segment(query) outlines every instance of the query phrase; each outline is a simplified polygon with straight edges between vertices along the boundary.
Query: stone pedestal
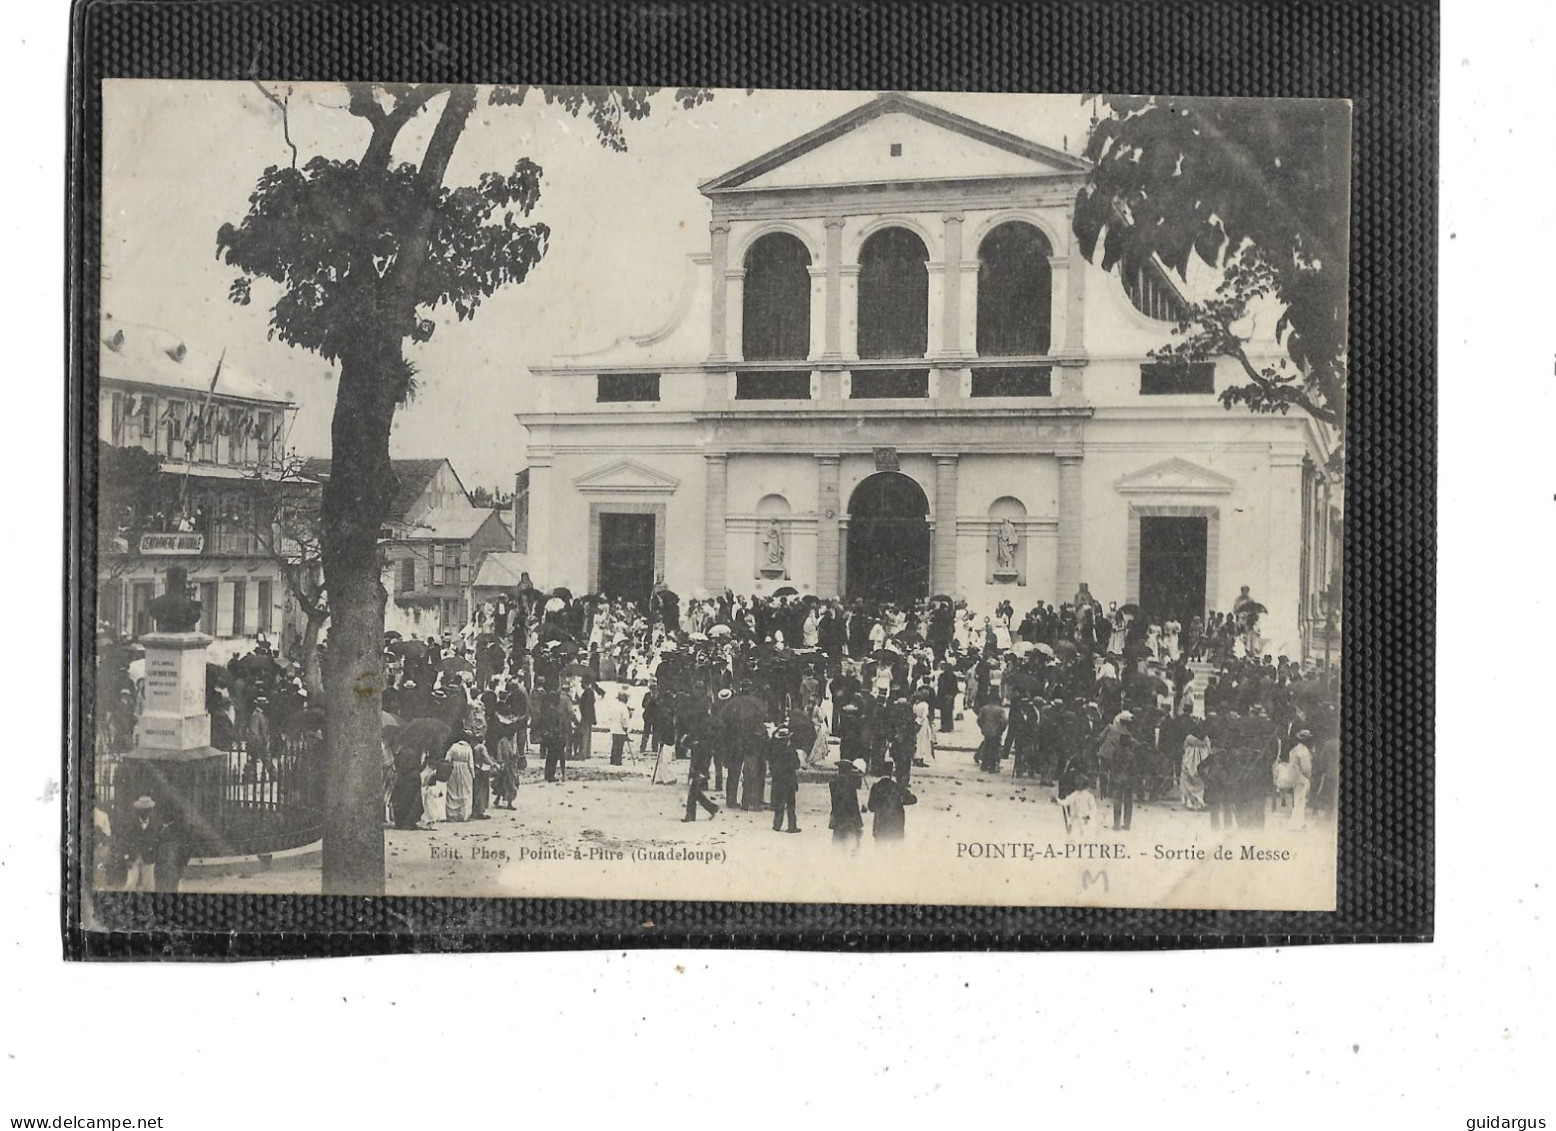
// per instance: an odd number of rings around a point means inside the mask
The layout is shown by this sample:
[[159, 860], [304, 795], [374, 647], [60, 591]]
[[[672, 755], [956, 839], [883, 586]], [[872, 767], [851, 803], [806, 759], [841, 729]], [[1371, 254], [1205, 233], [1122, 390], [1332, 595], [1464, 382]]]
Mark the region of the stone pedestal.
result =
[[205, 708], [206, 688], [206, 647], [212, 638], [196, 632], [156, 633], [141, 635], [140, 642], [145, 648], [145, 701], [137, 732], [137, 748], [172, 751], [185, 751], [208, 747], [210, 742], [210, 717]]
[[156, 803], [159, 819], [168, 823], [171, 836], [196, 854], [221, 852], [221, 816], [227, 767], [227, 753], [210, 747], [211, 720], [206, 708], [206, 647], [212, 638], [197, 632], [154, 632], [138, 638], [145, 649], [145, 703], [137, 728], [135, 748], [125, 755], [116, 789], [116, 808], [127, 815], [136, 798], [149, 795]]

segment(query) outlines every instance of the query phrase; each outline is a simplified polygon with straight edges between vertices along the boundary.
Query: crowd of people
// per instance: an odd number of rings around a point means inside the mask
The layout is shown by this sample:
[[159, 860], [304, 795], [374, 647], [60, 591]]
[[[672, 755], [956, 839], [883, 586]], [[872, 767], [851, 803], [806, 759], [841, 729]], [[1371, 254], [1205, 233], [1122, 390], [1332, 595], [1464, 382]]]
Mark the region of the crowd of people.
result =
[[[799, 833], [797, 797], [801, 778], [827, 777], [831, 836], [857, 850], [869, 815], [875, 839], [903, 838], [916, 768], [932, 764], [960, 718], [977, 726], [977, 769], [1050, 787], [1072, 838], [1090, 837], [1106, 826], [1103, 807], [1111, 803], [1113, 829], [1130, 829], [1136, 804], [1168, 801], [1206, 815], [1211, 828], [1261, 828], [1274, 812], [1296, 829], [1337, 804], [1337, 673], [1263, 653], [1258, 624], [1262, 609], [1245, 587], [1231, 611], [1180, 621], [1149, 616], [1134, 604], [1102, 606], [1083, 584], [1069, 603], [1037, 602], [1020, 618], [1008, 600], [983, 615], [948, 595], [908, 604], [722, 594], [687, 601], [660, 586], [646, 605], [526, 586], [481, 607], [462, 631], [419, 640], [386, 634], [382, 792], [386, 823], [403, 830], [488, 819], [496, 809], [515, 810], [530, 753], [540, 757], [545, 783], [566, 781], [569, 765], [591, 759], [597, 729], [609, 737], [609, 761], [618, 766], [636, 748], [687, 786], [683, 822], [733, 809], [771, 813], [774, 831]], [[206, 670], [213, 747], [233, 751], [231, 774], [259, 789], [281, 776], [322, 796], [322, 756], [305, 753], [325, 739], [325, 712], [310, 703], [300, 665], [282, 663], [262, 638], [251, 652]], [[140, 707], [134, 643], [106, 638], [99, 647], [99, 751], [127, 749]], [[126, 798], [106, 870], [136, 881], [154, 820], [145, 798]]]
[[[981, 616], [947, 595], [909, 605], [830, 601], [801, 596], [749, 597], [728, 593], [686, 602], [661, 586], [646, 605], [529, 587], [483, 606], [461, 632], [443, 638], [386, 640], [385, 818], [401, 829], [488, 818], [493, 805], [512, 807], [531, 749], [539, 752], [546, 782], [566, 780], [568, 764], [590, 758], [596, 729], [610, 735], [610, 762], [620, 765], [636, 728], [640, 752], [686, 762], [685, 822], [729, 808], [774, 812], [773, 829], [798, 832], [795, 798], [802, 770], [828, 773], [833, 837], [856, 843], [869, 812], [877, 838], [902, 837], [915, 767], [928, 764], [957, 719], [972, 716], [979, 732], [978, 769], [1052, 786], [1072, 836], [1087, 836], [1102, 826], [1101, 805], [1111, 801], [1114, 829], [1129, 829], [1136, 803], [1168, 800], [1208, 815], [1213, 827], [1260, 827], [1276, 808], [1293, 828], [1334, 807], [1338, 751], [1335, 674], [1261, 652], [1259, 606], [1245, 587], [1232, 612], [1181, 622], [1147, 616], [1135, 605], [1101, 605], [1083, 585], [1072, 601], [1055, 606], [1039, 601], [1018, 620], [1009, 601]], [[1211, 673], [1196, 710], [1193, 688], [1207, 665]], [[644, 688], [635, 712], [625, 687]]]

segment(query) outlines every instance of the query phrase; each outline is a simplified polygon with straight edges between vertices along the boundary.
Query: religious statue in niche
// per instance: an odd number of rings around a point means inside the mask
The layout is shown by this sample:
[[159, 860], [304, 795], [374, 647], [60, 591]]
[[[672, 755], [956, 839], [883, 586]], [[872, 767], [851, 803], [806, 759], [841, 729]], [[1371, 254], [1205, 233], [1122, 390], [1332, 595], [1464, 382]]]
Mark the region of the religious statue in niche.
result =
[[1017, 575], [1017, 560], [1020, 541], [1020, 535], [1014, 523], [1007, 517], [1002, 520], [996, 534], [996, 576], [1007, 577]]
[[786, 550], [780, 524], [774, 520], [769, 522], [766, 530], [761, 539], [762, 552], [760, 565], [763, 573], [772, 574], [782, 574], [785, 569]]

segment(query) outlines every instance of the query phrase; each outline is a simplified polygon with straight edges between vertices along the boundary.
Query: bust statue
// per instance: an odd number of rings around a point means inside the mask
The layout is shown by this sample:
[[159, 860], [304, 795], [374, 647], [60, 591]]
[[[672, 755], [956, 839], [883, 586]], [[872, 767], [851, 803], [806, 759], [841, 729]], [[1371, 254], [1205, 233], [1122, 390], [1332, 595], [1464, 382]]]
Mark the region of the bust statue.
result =
[[158, 632], [187, 632], [196, 630], [202, 614], [202, 603], [190, 599], [186, 570], [182, 567], [176, 566], [168, 568], [166, 593], [152, 601], [147, 607]]

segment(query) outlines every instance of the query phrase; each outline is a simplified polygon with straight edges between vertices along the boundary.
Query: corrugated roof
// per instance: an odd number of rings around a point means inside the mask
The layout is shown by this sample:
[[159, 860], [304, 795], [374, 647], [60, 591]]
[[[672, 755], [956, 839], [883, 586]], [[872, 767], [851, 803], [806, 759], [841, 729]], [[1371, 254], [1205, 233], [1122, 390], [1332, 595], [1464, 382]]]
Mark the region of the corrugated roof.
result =
[[430, 511], [419, 519], [403, 537], [407, 540], [453, 540], [462, 541], [472, 538], [495, 512], [489, 508], [440, 508]]
[[483, 558], [473, 583], [473, 587], [510, 588], [518, 585], [527, 569], [527, 553], [511, 551], [491, 551]]
[[[394, 518], [403, 517], [423, 494], [429, 484], [447, 460], [439, 459], [394, 459], [390, 461], [398, 481], [398, 485], [391, 502], [390, 515]], [[330, 458], [312, 457], [305, 461], [304, 468], [305, 474], [322, 481], [330, 477], [332, 462]]]
[[[190, 346], [186, 340], [168, 331], [132, 323], [123, 323], [105, 315], [102, 325], [99, 371], [100, 379], [150, 385], [204, 394], [210, 389], [220, 353], [213, 354]], [[264, 382], [236, 368], [224, 358], [214, 395], [285, 404], [293, 404], [289, 394], [278, 393]]]

